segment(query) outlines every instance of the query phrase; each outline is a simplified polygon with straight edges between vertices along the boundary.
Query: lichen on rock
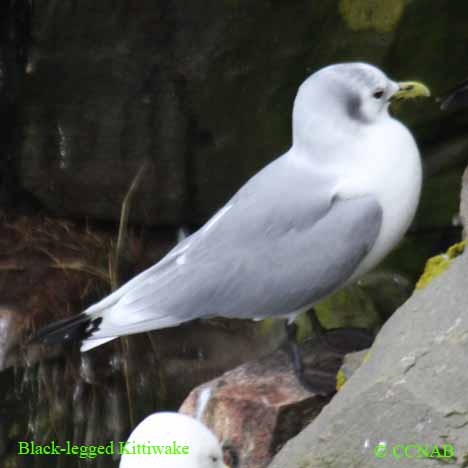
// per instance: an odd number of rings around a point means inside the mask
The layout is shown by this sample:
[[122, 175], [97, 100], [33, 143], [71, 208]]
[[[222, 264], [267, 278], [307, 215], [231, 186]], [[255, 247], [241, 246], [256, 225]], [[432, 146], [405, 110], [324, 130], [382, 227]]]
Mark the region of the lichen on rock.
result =
[[427, 262], [423, 273], [416, 284], [416, 289], [420, 289], [426, 286], [437, 276], [444, 272], [448, 268], [455, 258], [464, 252], [467, 241], [465, 240], [453, 245], [444, 253], [430, 258]]
[[395, 29], [405, 9], [406, 0], [341, 0], [339, 4], [339, 12], [347, 24], [353, 31], [357, 31], [373, 29], [379, 32], [390, 32]]
[[336, 390], [340, 391], [341, 389], [350, 378], [360, 366], [368, 360], [370, 356], [370, 351], [367, 349], [359, 351], [347, 354], [344, 358], [343, 363], [336, 375]]

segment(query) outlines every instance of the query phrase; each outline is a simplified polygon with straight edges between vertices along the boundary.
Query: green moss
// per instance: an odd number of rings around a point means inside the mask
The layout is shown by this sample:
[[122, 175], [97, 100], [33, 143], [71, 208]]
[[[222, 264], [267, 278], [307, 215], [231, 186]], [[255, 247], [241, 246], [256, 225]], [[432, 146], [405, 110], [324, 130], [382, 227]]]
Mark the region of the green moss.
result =
[[271, 318], [265, 318], [264, 320], [260, 321], [260, 333], [263, 334], [268, 334], [272, 328], [273, 324], [273, 319]]
[[466, 245], [467, 241], [463, 241], [451, 246], [446, 253], [432, 257], [427, 262], [424, 271], [416, 285], [416, 289], [421, 289], [428, 285], [432, 280], [434, 278], [439, 275], [447, 269], [456, 257], [463, 253]]
[[359, 31], [372, 29], [381, 32], [391, 32], [396, 28], [403, 13], [405, 8], [405, 0], [341, 0], [339, 4], [339, 10], [341, 15], [351, 30], [355, 31]]
[[341, 369], [340, 369], [337, 374], [336, 377], [336, 390], [339, 391], [347, 381], [347, 378], [343, 370]]
[[359, 367], [363, 364], [368, 361], [371, 355], [371, 351], [369, 351], [363, 355], [360, 363], [355, 361], [355, 363], [350, 365], [346, 363], [346, 360], [338, 371], [336, 375], [336, 390], [339, 391]]
[[380, 324], [380, 317], [371, 299], [366, 292], [359, 287], [354, 285], [346, 288], [335, 293], [319, 303], [316, 307], [317, 315], [322, 325], [326, 328], [355, 327], [360, 327], [370, 329], [376, 329]]

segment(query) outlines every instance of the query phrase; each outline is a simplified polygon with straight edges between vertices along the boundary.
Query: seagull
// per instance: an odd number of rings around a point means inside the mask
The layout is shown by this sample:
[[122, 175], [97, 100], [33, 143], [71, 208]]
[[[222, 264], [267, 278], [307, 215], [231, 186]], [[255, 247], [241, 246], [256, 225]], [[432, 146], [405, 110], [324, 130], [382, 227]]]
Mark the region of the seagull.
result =
[[119, 468], [148, 468], [152, 467], [169, 468], [230, 468], [224, 464], [222, 451], [219, 441], [211, 431], [199, 421], [191, 417], [176, 412], [159, 412], [146, 417], [133, 431], [125, 443], [119, 443], [119, 451], [121, 458]]
[[35, 340], [46, 343], [56, 343], [74, 339], [82, 340], [81, 351], [87, 351], [120, 336], [177, 326], [190, 320], [217, 317], [260, 320], [267, 317], [285, 318], [288, 326], [294, 323], [295, 317], [332, 293], [355, 281], [378, 264], [401, 239], [411, 223], [420, 198], [422, 171], [419, 150], [409, 130], [389, 113], [389, 105], [396, 100], [430, 95], [429, 89], [420, 82], [395, 82], [373, 65], [354, 62], [330, 65], [314, 73], [302, 83], [295, 99], [292, 118], [292, 146], [288, 151], [258, 172], [202, 227], [177, 245], [158, 262], [77, 316], [53, 323], [38, 332]]

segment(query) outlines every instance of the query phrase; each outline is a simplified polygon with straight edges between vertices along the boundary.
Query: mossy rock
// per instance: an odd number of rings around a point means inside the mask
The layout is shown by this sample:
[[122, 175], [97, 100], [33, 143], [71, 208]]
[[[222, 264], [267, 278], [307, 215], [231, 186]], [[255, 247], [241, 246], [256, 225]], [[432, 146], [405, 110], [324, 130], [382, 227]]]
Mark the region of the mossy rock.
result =
[[441, 274], [449, 268], [454, 259], [463, 253], [466, 247], [467, 242], [466, 240], [451, 246], [447, 251], [448, 252], [430, 258], [427, 262], [423, 273], [416, 285], [416, 289], [421, 289], [427, 286], [433, 279]]

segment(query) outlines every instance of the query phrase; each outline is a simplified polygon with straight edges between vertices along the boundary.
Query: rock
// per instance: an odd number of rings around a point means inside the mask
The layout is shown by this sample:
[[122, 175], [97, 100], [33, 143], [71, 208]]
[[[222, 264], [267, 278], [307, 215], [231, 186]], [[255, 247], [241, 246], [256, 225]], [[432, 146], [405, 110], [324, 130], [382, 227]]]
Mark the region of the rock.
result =
[[[413, 289], [413, 284], [407, 277], [395, 271], [391, 271], [378, 269], [365, 275], [358, 280], [357, 284], [368, 296], [372, 301], [375, 309], [378, 313], [381, 319], [379, 326], [399, 307], [410, 297]], [[365, 326], [363, 323], [358, 325]], [[360, 308], [356, 307], [357, 311]]]
[[13, 207], [16, 211], [21, 205], [21, 199], [16, 172], [16, 163], [14, 155], [17, 154], [18, 136], [18, 121], [19, 99], [21, 92], [25, 66], [30, 44], [30, 33], [29, 29], [32, 12], [32, 3], [28, 0], [5, 0], [0, 3], [0, 126], [2, 130], [0, 136], [0, 154], [2, 155], [0, 163], [0, 207], [4, 208], [6, 206]]
[[[117, 340], [89, 353], [80, 354], [76, 346], [67, 348], [61, 355], [52, 357], [49, 350], [48, 358], [29, 366], [8, 369], [0, 372], [0, 399], [4, 404], [0, 411], [0, 424], [6, 417], [7, 423], [0, 427], [5, 431], [7, 458], [13, 464], [0, 466], [19, 467], [15, 441], [24, 439], [25, 432], [31, 440], [51, 440], [65, 444], [65, 440], [70, 439], [77, 444], [96, 445], [125, 440], [138, 421], [158, 409], [176, 409], [191, 388], [222, 373], [226, 370], [266, 352], [270, 352], [272, 347], [277, 345], [271, 334], [271, 327], [266, 330], [262, 324], [239, 320], [237, 326], [196, 322], [183, 327], [130, 336]], [[116, 461], [109, 457], [103, 457], [99, 462], [100, 467], [115, 467]], [[0, 453], [2, 449], [2, 438], [4, 434], [0, 430]], [[67, 466], [75, 466], [72, 460]]]
[[[440, 461], [453, 462], [458, 466], [464, 466], [467, 454], [466, 441], [468, 437], [468, 377], [466, 373], [466, 361], [468, 354], [468, 315], [466, 311], [468, 296], [466, 281], [468, 274], [468, 253], [455, 258], [446, 271], [435, 277], [425, 288], [418, 290], [386, 323], [377, 337], [367, 360], [309, 426], [287, 444], [275, 458], [269, 468], [318, 468], [418, 466], [432, 468], [435, 460], [428, 458], [410, 459], [395, 459], [400, 453], [397, 444], [427, 444], [431, 447], [453, 446], [454, 457]], [[377, 446], [387, 452], [385, 457], [377, 459], [373, 449]], [[415, 456], [414, 449], [409, 456]]]
[[184, 110], [184, 77], [176, 69], [176, 60], [170, 67], [166, 59], [174, 53], [174, 47], [167, 47], [173, 42], [174, 10], [148, 0], [136, 6], [126, 0], [97, 6], [92, 1], [86, 0], [78, 5], [66, 1], [59, 5], [49, 1], [37, 5], [32, 26], [34, 45], [28, 61], [22, 105], [22, 138], [19, 150], [20, 177], [22, 185], [39, 199], [55, 215], [118, 221], [121, 201], [138, 171], [146, 161], [147, 169], [130, 216], [130, 220], [150, 224], [179, 224], [185, 207], [187, 135], [189, 113]]
[[369, 349], [353, 352], [345, 355], [343, 362], [337, 374], [336, 379], [336, 387], [339, 391], [343, 386], [351, 377], [362, 364], [368, 357]]
[[16, 309], [6, 307], [0, 307], [0, 371], [12, 365], [18, 361], [15, 356], [18, 352], [17, 347], [23, 337], [22, 334], [24, 324], [21, 316]]
[[460, 216], [462, 223], [464, 231], [464, 236], [466, 240], [468, 232], [468, 166], [464, 172], [463, 176], [461, 194], [460, 199], [461, 197], [460, 208]]
[[433, 280], [433, 278], [440, 274], [448, 268], [456, 257], [462, 254], [466, 247], [467, 241], [462, 241], [453, 245], [444, 253], [430, 258], [426, 263], [424, 271], [416, 284], [415, 288], [418, 289], [425, 287]]
[[[5, 402], [4, 409], [0, 409], [0, 419], [4, 411], [8, 417], [10, 441], [23, 440], [25, 432], [33, 440], [42, 440], [45, 433], [49, 439], [61, 443], [70, 438], [74, 443], [88, 445], [107, 444], [109, 440], [120, 441], [125, 440], [130, 432], [140, 420], [157, 409], [176, 409], [193, 387], [213, 378], [245, 361], [270, 352], [278, 345], [275, 327], [252, 321], [234, 321], [234, 324], [215, 321], [202, 322], [198, 321], [179, 327], [121, 338], [88, 353], [80, 354], [77, 345], [64, 347], [48, 347], [39, 354], [43, 359], [30, 365], [21, 360], [15, 370], [13, 381], [7, 381], [6, 376], [14, 371], [10, 368], [0, 373], [0, 400]], [[115, 467], [116, 461], [109, 457], [103, 457], [98, 465], [106, 468]], [[18, 460], [14, 442], [7, 445], [8, 456]]]
[[193, 390], [182, 405], [180, 411], [201, 419], [225, 442], [230, 450], [243, 468], [264, 468], [273, 456], [286, 441], [295, 435], [313, 419], [335, 391], [336, 385], [336, 374], [342, 362], [343, 356], [351, 350], [369, 347], [373, 337], [359, 329], [343, 331], [334, 329], [325, 331], [317, 337], [310, 338], [301, 344], [301, 354], [305, 378], [314, 385], [317, 393], [306, 390], [299, 381], [293, 369], [289, 352], [280, 349], [267, 356], [244, 364]]
[[[326, 64], [337, 61], [366, 60], [381, 66], [396, 78], [425, 78], [436, 94], [465, 76], [459, 64], [465, 59], [463, 47], [453, 48], [455, 42], [463, 43], [466, 2], [454, 0], [444, 7], [445, 14], [435, 16], [419, 2], [360, 0], [279, 3], [263, 0], [253, 3], [247, 0], [209, 0], [202, 15], [198, 4], [177, 0], [167, 4], [148, 0], [138, 1], [138, 7], [128, 0], [100, 4], [87, 0], [78, 3], [47, 0], [35, 4], [31, 28], [34, 47], [29, 55], [21, 103], [20, 141], [16, 153], [21, 185], [30, 192], [51, 212], [57, 215], [117, 221], [121, 200], [144, 160], [149, 166], [130, 215], [131, 221], [156, 225], [204, 222], [247, 178], [290, 145], [291, 107], [298, 86], [308, 74]], [[415, 126], [420, 136], [433, 142], [435, 124], [440, 140], [446, 140], [465, 128], [467, 118], [441, 125], [438, 103], [415, 104], [395, 111]], [[419, 41], [421, 24], [426, 28], [425, 41]]]
[[[285, 338], [284, 327], [282, 321], [272, 321], [268, 323], [256, 322], [245, 320], [214, 320], [191, 322], [179, 327], [152, 332], [148, 334], [148, 338], [152, 340], [153, 345], [145, 350], [150, 353], [154, 349], [156, 359], [161, 363], [159, 371], [163, 376], [168, 394], [167, 399], [172, 407], [177, 407], [194, 387], [208, 381], [225, 372], [253, 359], [270, 354]], [[134, 348], [138, 348], [139, 335], [127, 338]], [[138, 351], [134, 355], [138, 359]]]
[[292, 370], [288, 354], [283, 351], [277, 351], [268, 357], [248, 363], [226, 373], [220, 377], [193, 390], [178, 411], [199, 418], [223, 441], [236, 453], [242, 468], [262, 468], [266, 466], [277, 451], [288, 439], [295, 435], [316, 416], [328, 399], [309, 392], [300, 385]]

